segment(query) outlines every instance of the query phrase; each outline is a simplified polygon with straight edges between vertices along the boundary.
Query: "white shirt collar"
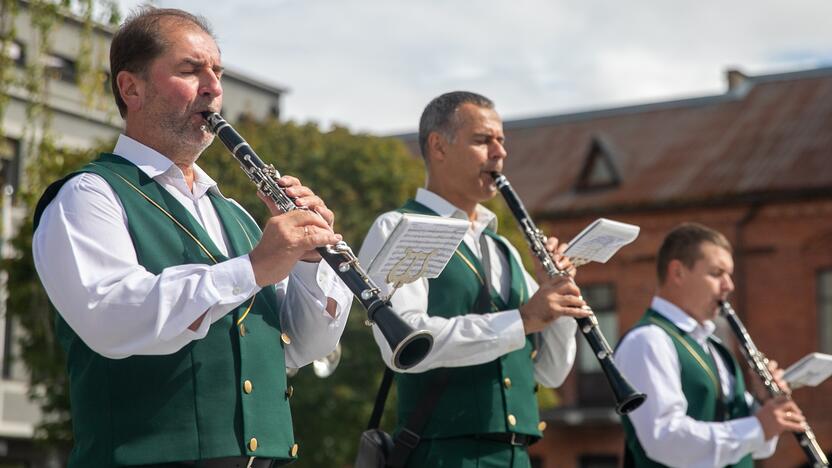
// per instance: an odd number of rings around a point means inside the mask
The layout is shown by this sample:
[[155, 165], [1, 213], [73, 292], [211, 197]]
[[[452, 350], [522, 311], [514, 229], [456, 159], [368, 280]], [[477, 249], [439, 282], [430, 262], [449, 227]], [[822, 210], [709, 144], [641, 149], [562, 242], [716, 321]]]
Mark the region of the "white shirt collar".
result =
[[[123, 134], [120, 134], [115, 147], [113, 153], [131, 162], [151, 178], [166, 176], [171, 178], [184, 180], [184, 176], [181, 171], [170, 159], [153, 149]], [[194, 195], [198, 197], [211, 189], [220, 195], [216, 182], [195, 163], [193, 166], [194, 170]]]
[[705, 321], [704, 324], [700, 324], [693, 318], [676, 305], [669, 301], [659, 296], [654, 296], [651, 303], [651, 308], [666, 318], [679, 328], [692, 336], [697, 342], [704, 343], [714, 333], [716, 326], [714, 322], [710, 320]]
[[[439, 195], [427, 189], [419, 188], [416, 193], [415, 200], [434, 211], [441, 216], [468, 220], [468, 215], [463, 211]], [[472, 229], [478, 234], [482, 232], [485, 228], [490, 228], [493, 232], [497, 232], [498, 222], [496, 214], [482, 205], [478, 203], [475, 208], [476, 220], [472, 222]]]

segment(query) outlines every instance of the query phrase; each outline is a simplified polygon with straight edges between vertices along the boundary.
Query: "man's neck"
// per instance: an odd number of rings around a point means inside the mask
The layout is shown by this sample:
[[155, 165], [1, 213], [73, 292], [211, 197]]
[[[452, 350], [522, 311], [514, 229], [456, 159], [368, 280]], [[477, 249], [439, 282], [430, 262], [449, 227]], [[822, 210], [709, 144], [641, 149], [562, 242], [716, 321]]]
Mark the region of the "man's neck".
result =
[[685, 306], [683, 301], [679, 296], [675, 294], [671, 291], [664, 290], [660, 288], [655, 295], [660, 298], [674, 305], [688, 316], [696, 321], [700, 325], [704, 325], [704, 321], [691, 312], [690, 308]]
[[171, 160], [182, 172], [189, 190], [192, 192], [195, 179], [195, 173], [193, 167], [199, 155], [185, 154], [182, 149], [168, 147], [146, 136], [140, 131], [128, 124], [125, 133], [129, 137], [138, 142], [156, 151]]
[[477, 203], [473, 203], [459, 196], [455, 196], [453, 191], [445, 189], [441, 184], [431, 183], [430, 178], [425, 188], [431, 192], [439, 196], [456, 207], [467, 215], [470, 221], [476, 221], [477, 217], [476, 210]]

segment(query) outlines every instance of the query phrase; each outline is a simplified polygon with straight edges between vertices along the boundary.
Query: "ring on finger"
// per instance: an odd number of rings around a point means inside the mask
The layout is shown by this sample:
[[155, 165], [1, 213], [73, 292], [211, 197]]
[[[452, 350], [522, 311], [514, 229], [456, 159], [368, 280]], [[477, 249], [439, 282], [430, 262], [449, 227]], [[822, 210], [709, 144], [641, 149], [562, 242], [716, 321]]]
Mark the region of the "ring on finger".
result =
[[794, 414], [790, 411], [788, 411], [785, 413], [785, 417], [789, 419], [791, 419], [793, 415]]

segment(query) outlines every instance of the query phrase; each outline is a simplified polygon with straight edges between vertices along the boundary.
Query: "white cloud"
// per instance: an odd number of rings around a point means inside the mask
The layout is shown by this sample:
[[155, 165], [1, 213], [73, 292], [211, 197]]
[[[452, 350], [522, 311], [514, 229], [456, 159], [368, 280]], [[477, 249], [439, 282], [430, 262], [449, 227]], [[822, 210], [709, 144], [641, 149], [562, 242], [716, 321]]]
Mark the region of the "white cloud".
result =
[[687, 96], [719, 93], [724, 90], [724, 70], [735, 66], [751, 74], [832, 65], [832, 28], [827, 27], [832, 5], [828, 0], [800, 0], [670, 1], [644, 0], [636, 2], [527, 0], [486, 0], [475, 2], [456, 0], [319, 0], [247, 1], [206, 4], [192, 0], [159, 0], [158, 6], [182, 8], [205, 15], [214, 24], [227, 65], [292, 89], [284, 102], [286, 115], [294, 119], [342, 123], [358, 130], [385, 132], [414, 130], [421, 110], [432, 97], [455, 88], [478, 91], [494, 99], [504, 117], [530, 116]]

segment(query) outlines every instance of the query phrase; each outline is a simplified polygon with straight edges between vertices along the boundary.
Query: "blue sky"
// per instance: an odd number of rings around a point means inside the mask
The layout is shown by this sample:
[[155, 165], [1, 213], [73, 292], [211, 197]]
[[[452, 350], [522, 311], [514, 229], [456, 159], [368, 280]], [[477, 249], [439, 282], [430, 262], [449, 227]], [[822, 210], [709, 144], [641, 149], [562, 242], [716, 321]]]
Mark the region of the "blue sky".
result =
[[[832, 65], [832, 2], [828, 0], [733, 0], [637, 0], [633, 2], [540, 0], [242, 0], [221, 3], [190, 0], [156, 0], [156, 6], [181, 8], [205, 16], [217, 32], [225, 66], [291, 89], [283, 103], [284, 116], [298, 121], [316, 121], [325, 127], [336, 122], [353, 130], [384, 134], [414, 131], [424, 105], [434, 96], [457, 88], [479, 92], [492, 98], [504, 119], [539, 116], [712, 94], [725, 92], [725, 71], [731, 67], [753, 75]], [[118, 0], [124, 13], [141, 2], [133, 0]]]

